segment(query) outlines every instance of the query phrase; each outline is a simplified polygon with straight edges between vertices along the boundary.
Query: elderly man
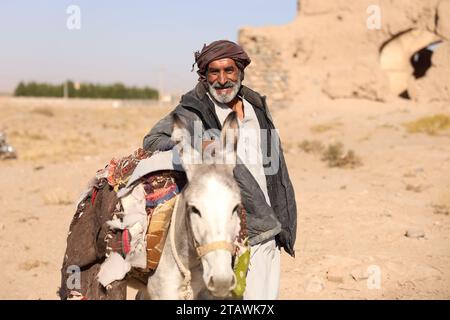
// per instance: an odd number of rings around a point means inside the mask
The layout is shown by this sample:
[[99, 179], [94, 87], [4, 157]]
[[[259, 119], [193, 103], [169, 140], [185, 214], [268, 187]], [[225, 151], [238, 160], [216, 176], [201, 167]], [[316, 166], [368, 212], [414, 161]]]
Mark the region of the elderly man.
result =
[[[200, 123], [203, 132], [208, 132], [212, 129], [221, 130], [223, 122], [229, 113], [236, 112], [239, 120], [238, 163], [234, 170], [234, 175], [241, 189], [242, 201], [247, 213], [247, 225], [251, 250], [251, 256], [244, 299], [277, 299], [279, 290], [280, 264], [280, 246], [293, 257], [297, 222], [295, 196], [277, 134], [264, 97], [242, 84], [244, 77], [244, 70], [251, 60], [240, 46], [230, 41], [220, 40], [203, 47], [202, 52], [195, 52], [195, 62], [198, 67], [199, 81], [195, 88], [182, 96], [180, 103], [170, 114], [158, 122], [145, 137], [143, 143], [144, 149], [151, 151], [172, 149], [174, 142], [170, 139], [172, 127], [171, 116], [174, 112], [184, 120], [191, 135], [195, 135], [195, 122]], [[208, 139], [202, 134], [203, 148], [208, 146]]]

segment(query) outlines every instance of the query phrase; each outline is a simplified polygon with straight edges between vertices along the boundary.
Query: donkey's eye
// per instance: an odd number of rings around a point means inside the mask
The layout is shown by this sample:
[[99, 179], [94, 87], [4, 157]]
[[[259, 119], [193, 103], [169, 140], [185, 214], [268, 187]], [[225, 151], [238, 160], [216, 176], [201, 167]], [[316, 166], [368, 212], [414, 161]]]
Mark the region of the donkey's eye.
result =
[[233, 210], [233, 214], [239, 214], [240, 212], [240, 205], [236, 205], [234, 209]]
[[201, 216], [200, 211], [194, 206], [190, 206], [190, 212], [198, 215]]

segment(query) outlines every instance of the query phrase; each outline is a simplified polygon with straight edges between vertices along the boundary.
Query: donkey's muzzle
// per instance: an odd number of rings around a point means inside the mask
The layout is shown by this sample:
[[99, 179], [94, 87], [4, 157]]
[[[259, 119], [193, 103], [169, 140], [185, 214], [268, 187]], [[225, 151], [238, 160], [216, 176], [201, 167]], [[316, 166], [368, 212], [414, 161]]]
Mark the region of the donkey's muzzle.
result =
[[234, 274], [233, 273], [231, 277], [217, 277], [211, 276], [208, 281], [207, 283], [207, 287], [208, 289], [214, 296], [219, 297], [224, 297], [228, 296], [235, 287], [237, 282]]

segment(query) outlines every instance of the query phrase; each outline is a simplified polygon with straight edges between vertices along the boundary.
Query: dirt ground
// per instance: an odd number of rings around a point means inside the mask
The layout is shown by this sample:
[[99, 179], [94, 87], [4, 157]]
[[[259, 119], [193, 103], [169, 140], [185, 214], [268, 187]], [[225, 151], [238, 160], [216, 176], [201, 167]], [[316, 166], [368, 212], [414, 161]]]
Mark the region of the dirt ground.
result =
[[[300, 100], [286, 108], [273, 111], [275, 123], [279, 127], [298, 204], [298, 224], [295, 260], [283, 252], [280, 299], [450, 299], [450, 131], [443, 131], [433, 135], [407, 132], [404, 123], [435, 114], [450, 114], [450, 105], [442, 103], [421, 104], [399, 99], [386, 104], [361, 100]], [[60, 280], [60, 271], [69, 224], [75, 211], [75, 202], [89, 179], [113, 157], [126, 156], [141, 145], [143, 137], [156, 121], [169, 111], [169, 107], [129, 105], [121, 106], [112, 101], [73, 101], [0, 97], [0, 130], [7, 133], [9, 142], [17, 149], [19, 159], [0, 161], [0, 258], [2, 269], [0, 299], [55, 299]], [[330, 167], [321, 159], [320, 148], [305, 148], [306, 142], [316, 141], [309, 145], [318, 146], [341, 142], [345, 151], [351, 149], [362, 164], [353, 168]], [[409, 230], [411, 237], [404, 236]]]

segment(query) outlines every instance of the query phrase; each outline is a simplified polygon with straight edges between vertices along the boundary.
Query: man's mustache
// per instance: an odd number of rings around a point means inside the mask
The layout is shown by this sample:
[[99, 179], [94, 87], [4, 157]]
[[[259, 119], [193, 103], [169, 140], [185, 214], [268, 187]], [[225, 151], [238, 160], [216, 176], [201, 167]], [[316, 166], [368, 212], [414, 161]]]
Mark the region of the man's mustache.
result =
[[234, 82], [230, 80], [223, 84], [223, 85], [218, 82], [217, 81], [212, 84], [212, 87], [216, 89], [225, 89], [234, 87], [237, 84]]

